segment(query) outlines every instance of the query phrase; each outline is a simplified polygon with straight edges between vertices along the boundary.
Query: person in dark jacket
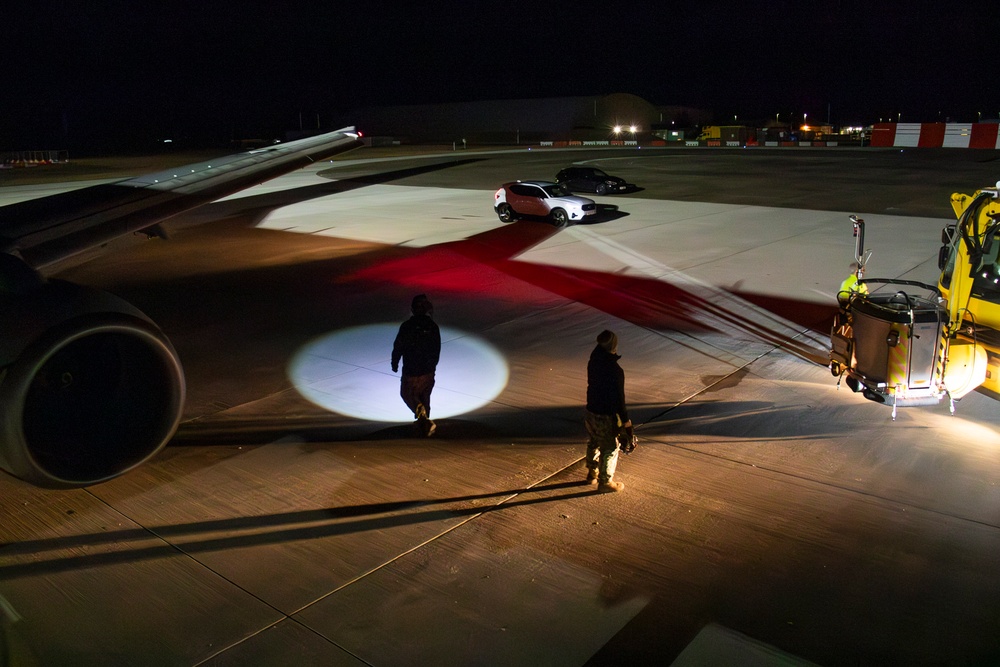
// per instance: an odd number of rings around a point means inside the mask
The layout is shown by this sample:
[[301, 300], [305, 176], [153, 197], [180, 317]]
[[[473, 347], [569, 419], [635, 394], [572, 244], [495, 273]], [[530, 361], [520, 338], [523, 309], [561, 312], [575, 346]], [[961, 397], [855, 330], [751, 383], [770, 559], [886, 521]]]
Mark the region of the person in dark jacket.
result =
[[439, 327], [432, 319], [433, 307], [426, 295], [421, 294], [414, 297], [411, 304], [411, 317], [401, 324], [394, 342], [391, 360], [392, 372], [398, 372], [400, 359], [402, 362], [402, 369], [400, 395], [407, 406], [413, 413], [422, 432], [429, 437], [436, 431], [436, 424], [430, 420], [430, 396], [435, 383], [435, 373], [440, 355], [441, 341]]
[[597, 344], [590, 356], [588, 364], [588, 381], [585, 423], [589, 436], [586, 458], [587, 482], [598, 485], [598, 492], [618, 492], [624, 490], [624, 484], [613, 480], [618, 458], [618, 437], [623, 431], [629, 443], [634, 442], [634, 434], [625, 403], [624, 372], [618, 364], [620, 357], [617, 353], [617, 335], [606, 329], [597, 336]]

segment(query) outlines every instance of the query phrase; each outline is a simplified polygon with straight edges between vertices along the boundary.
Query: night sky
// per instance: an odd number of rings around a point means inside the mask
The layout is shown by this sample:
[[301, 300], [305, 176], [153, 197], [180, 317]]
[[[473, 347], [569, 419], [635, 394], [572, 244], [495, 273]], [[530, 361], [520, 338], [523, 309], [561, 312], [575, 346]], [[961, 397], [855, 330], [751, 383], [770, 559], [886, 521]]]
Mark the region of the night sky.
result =
[[2, 9], [4, 44], [0, 49], [0, 150], [64, 148], [83, 150], [141, 149], [169, 136], [184, 145], [223, 145], [231, 139], [275, 135], [319, 122], [326, 128], [359, 107], [478, 100], [634, 93], [655, 104], [693, 106], [713, 110], [721, 123], [735, 116], [742, 122], [795, 115], [847, 125], [899, 118], [904, 121], [972, 121], [1000, 116], [1000, 4], [994, 0], [943, 2], [887, 0], [770, 1], [684, 0], [657, 2], [452, 2], [263, 2], [259, 0], [148, 1], [144, 0], [14, 0]]

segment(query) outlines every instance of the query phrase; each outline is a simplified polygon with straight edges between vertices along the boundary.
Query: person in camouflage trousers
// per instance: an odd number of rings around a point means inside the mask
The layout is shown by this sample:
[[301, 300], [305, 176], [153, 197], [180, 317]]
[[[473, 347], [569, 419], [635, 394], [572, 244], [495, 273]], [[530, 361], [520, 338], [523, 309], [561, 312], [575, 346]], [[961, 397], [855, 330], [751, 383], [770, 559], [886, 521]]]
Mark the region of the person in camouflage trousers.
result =
[[598, 492], [621, 492], [624, 488], [624, 484], [613, 479], [618, 461], [619, 435], [623, 434], [631, 446], [634, 442], [634, 434], [625, 403], [624, 384], [624, 373], [618, 364], [620, 357], [617, 353], [617, 335], [606, 329], [597, 336], [597, 344], [591, 354], [588, 364], [587, 402], [584, 421], [589, 435], [586, 457], [587, 481], [598, 486]]

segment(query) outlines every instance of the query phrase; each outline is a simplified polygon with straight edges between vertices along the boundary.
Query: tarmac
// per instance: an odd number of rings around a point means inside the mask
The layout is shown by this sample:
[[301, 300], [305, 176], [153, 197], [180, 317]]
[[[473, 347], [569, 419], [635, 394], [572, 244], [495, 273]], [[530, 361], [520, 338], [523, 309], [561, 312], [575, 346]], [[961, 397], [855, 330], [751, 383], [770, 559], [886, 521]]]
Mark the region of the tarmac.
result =
[[[951, 217], [948, 195], [994, 184], [998, 175], [993, 151], [604, 149], [566, 151], [524, 149], [420, 155], [357, 152], [272, 181], [172, 221], [169, 238], [119, 244], [87, 262], [64, 267], [58, 277], [114, 292], [149, 314], [173, 341], [189, 377], [184, 420], [172, 443], [151, 461], [115, 480], [80, 490], [46, 491], [0, 475], [0, 594], [20, 619], [9, 626], [22, 657], [41, 665], [916, 665], [1000, 665], [1000, 418], [994, 400], [975, 393], [959, 401], [955, 416], [943, 405], [892, 411], [841, 388], [825, 366], [836, 291], [854, 254], [849, 213], [867, 221], [868, 276], [934, 281], [941, 228]], [[586, 362], [598, 332], [615, 330], [639, 447], [618, 463], [622, 494], [597, 494], [584, 480]], [[561, 229], [538, 219], [502, 224], [492, 210], [493, 192], [505, 180], [549, 178], [572, 161], [596, 165], [639, 186], [627, 195], [600, 197], [597, 220]], [[422, 439], [410, 423], [389, 364], [392, 337], [414, 294], [427, 293], [445, 336], [432, 409], [438, 432]], [[0, 181], [0, 204], [50, 190]]]

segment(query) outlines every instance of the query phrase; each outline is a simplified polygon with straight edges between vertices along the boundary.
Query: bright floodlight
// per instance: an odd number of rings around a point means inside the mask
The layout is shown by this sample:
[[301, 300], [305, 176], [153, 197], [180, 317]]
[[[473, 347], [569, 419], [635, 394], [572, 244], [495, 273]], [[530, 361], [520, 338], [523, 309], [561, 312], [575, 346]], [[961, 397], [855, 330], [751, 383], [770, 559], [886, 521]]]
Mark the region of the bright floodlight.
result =
[[[400, 375], [391, 371], [390, 362], [392, 347], [399, 323], [362, 326], [332, 333], [311, 341], [294, 358], [289, 367], [289, 376], [297, 390], [312, 403], [331, 411], [369, 421], [398, 422], [413, 421], [413, 416], [399, 397]], [[467, 413], [489, 402], [503, 390], [508, 380], [508, 368], [505, 360], [492, 345], [473, 335], [441, 326], [442, 350], [431, 401], [431, 417], [437, 419]]]

